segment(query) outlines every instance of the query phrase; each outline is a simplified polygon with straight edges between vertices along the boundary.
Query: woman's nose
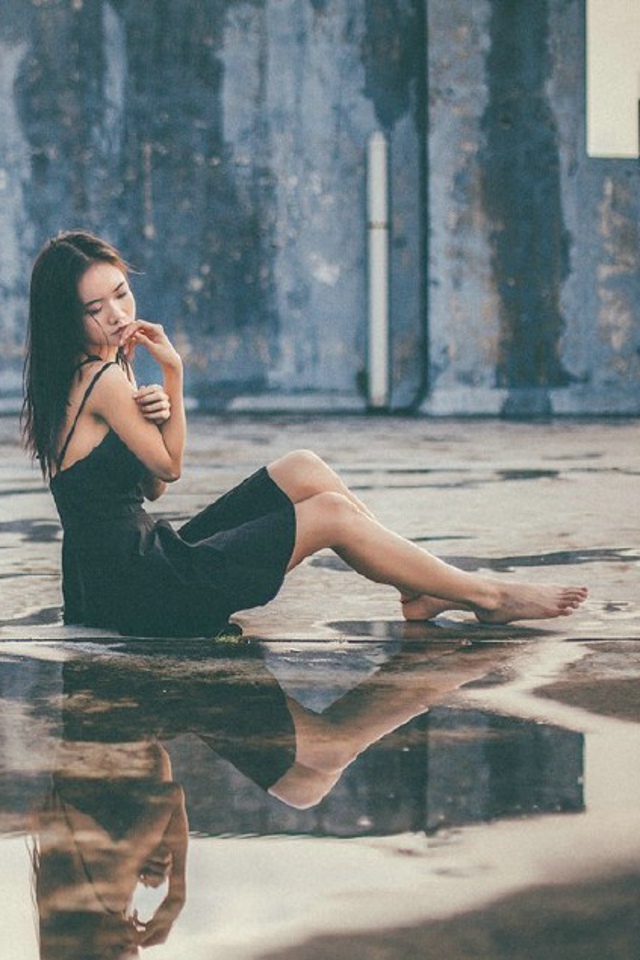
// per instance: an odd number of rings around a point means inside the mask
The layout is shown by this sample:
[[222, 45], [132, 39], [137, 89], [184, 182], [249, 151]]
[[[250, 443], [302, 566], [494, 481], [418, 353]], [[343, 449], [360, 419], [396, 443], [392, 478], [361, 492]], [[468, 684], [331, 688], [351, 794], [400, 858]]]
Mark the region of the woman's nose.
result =
[[125, 326], [128, 321], [128, 317], [126, 311], [124, 310], [119, 305], [113, 307], [111, 314], [111, 321], [114, 326], [118, 327]]

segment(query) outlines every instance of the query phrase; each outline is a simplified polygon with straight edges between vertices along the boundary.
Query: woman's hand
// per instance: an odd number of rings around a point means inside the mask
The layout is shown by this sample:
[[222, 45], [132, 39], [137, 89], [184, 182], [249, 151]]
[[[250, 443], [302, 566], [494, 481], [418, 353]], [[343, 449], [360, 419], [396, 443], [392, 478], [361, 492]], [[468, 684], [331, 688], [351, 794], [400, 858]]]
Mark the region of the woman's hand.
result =
[[160, 905], [150, 920], [145, 923], [134, 918], [136, 924], [138, 945], [145, 948], [165, 943], [170, 933], [176, 919], [182, 910], [185, 902], [184, 897], [178, 897], [169, 895]]
[[166, 334], [162, 325], [139, 319], [125, 326], [120, 338], [120, 346], [127, 360], [131, 361], [136, 347], [141, 346], [145, 348], [156, 362], [165, 368], [181, 368], [182, 364], [180, 356]]
[[171, 406], [170, 399], [163, 387], [157, 384], [139, 387], [134, 394], [134, 398], [141, 412], [145, 418], [159, 426], [167, 421], [171, 415]]

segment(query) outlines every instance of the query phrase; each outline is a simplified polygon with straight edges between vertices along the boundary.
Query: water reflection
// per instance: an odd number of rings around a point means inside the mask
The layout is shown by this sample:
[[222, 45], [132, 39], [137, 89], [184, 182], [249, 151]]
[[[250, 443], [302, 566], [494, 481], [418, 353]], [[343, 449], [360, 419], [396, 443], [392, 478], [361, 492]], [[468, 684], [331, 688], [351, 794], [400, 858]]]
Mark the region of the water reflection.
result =
[[20, 829], [34, 836], [33, 869], [42, 958], [134, 957], [142, 948], [165, 941], [184, 904], [187, 835], [279, 835], [347, 837], [390, 835], [407, 831], [432, 833], [440, 827], [526, 813], [582, 809], [582, 736], [558, 728], [476, 711], [437, 706], [452, 690], [494, 672], [513, 655], [513, 647], [444, 645], [393, 645], [358, 645], [359, 669], [349, 662], [349, 651], [265, 654], [260, 644], [214, 648], [186, 644], [177, 655], [143, 644], [106, 653], [82, 653], [60, 663], [5, 657], [0, 678], [2, 696], [0, 822], [5, 831]]
[[[40, 954], [42, 958], [122, 958], [136, 956], [139, 948], [163, 943], [184, 904], [187, 824], [183, 789], [171, 780], [171, 764], [165, 748], [151, 740], [124, 744], [63, 740], [57, 750], [51, 787], [40, 810], [34, 811], [34, 887], [39, 923]], [[145, 915], [138, 888], [163, 890], [162, 900], [150, 915]]]

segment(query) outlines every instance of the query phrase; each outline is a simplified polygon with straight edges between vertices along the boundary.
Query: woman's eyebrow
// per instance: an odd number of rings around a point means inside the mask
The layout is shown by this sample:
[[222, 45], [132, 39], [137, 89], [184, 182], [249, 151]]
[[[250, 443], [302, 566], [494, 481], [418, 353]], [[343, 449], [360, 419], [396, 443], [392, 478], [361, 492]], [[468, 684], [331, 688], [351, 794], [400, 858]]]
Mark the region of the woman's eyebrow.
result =
[[[92, 300], [84, 302], [84, 307], [88, 307], [94, 304], [100, 303], [104, 298], [97, 298]], [[113, 289], [112, 293], [117, 293], [127, 282], [123, 280]]]

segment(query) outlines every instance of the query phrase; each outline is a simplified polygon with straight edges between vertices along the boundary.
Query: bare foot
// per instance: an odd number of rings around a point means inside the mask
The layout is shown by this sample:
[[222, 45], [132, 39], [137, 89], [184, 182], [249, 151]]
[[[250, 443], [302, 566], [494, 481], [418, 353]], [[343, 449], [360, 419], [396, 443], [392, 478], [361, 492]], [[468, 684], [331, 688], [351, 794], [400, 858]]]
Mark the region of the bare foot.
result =
[[472, 608], [478, 620], [484, 623], [505, 624], [516, 620], [547, 619], [571, 615], [586, 599], [589, 591], [584, 587], [565, 587], [557, 585], [502, 584], [494, 581], [493, 585], [498, 589], [496, 603], [490, 607], [475, 605]]
[[470, 607], [462, 602], [456, 603], [450, 600], [446, 600], [425, 594], [412, 597], [406, 596], [401, 597], [402, 612], [405, 619], [409, 621], [427, 621], [448, 610], [455, 610], [470, 609]]

